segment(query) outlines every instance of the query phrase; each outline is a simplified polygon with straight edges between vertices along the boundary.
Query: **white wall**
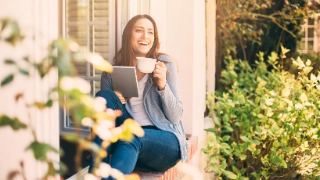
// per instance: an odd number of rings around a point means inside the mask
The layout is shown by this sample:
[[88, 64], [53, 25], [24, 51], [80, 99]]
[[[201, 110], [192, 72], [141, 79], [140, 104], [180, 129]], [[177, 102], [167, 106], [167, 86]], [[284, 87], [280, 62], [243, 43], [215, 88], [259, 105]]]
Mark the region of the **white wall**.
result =
[[[19, 60], [19, 64], [23, 65], [20, 57], [27, 52], [35, 59], [42, 57], [49, 42], [58, 36], [58, 17], [57, 0], [0, 0], [0, 18], [7, 17], [13, 18], [18, 21], [27, 37], [25, 42], [17, 47], [12, 47], [0, 42], [0, 81], [9, 73], [14, 69], [6, 67], [3, 63], [3, 59], [10, 57]], [[0, 114], [4, 113], [12, 117], [16, 116], [26, 123], [33, 125], [39, 141], [45, 142], [50, 144], [59, 149], [59, 140], [58, 107], [56, 103], [53, 108], [41, 112], [33, 110], [31, 113], [31, 121], [29, 121], [26, 109], [24, 107], [22, 102], [14, 103], [14, 97], [16, 93], [21, 92], [25, 94], [27, 101], [32, 102], [35, 100], [43, 101], [49, 87], [57, 82], [57, 73], [53, 73], [44, 81], [40, 81], [39, 78], [28, 78], [20, 76], [15, 77], [14, 83], [7, 87], [0, 88], [0, 97], [1, 101], [0, 108]], [[22, 159], [25, 164], [25, 171], [28, 179], [40, 179], [47, 167], [35, 161], [30, 151], [25, 152], [25, 148], [30, 144], [32, 137], [29, 131], [22, 130], [14, 132], [11, 128], [0, 128], [0, 179], [6, 179], [8, 171], [19, 169], [19, 163]], [[59, 161], [59, 155], [50, 156], [56, 161]], [[23, 179], [21, 177], [16, 179]]]
[[180, 81], [180, 89], [184, 105], [184, 112], [183, 119], [186, 131], [188, 133], [195, 135], [199, 135], [203, 130], [203, 116], [205, 108], [206, 66], [205, 31], [205, 6], [204, 1], [194, 0], [175, 0], [173, 1], [167, 1], [167, 17], [166, 22], [167, 26], [166, 37], [166, 52], [174, 57], [177, 61], [179, 69]]
[[[180, 89], [184, 106], [184, 113], [182, 118], [186, 132], [194, 136], [198, 136], [199, 140], [199, 148], [204, 140], [204, 127], [203, 129], [204, 121], [206, 82], [206, 51], [205, 18], [205, 1], [193, 0], [168, 0], [166, 3], [166, 41], [166, 52], [175, 58], [178, 64], [179, 69]], [[193, 159], [193, 165], [199, 168], [200, 147]]]

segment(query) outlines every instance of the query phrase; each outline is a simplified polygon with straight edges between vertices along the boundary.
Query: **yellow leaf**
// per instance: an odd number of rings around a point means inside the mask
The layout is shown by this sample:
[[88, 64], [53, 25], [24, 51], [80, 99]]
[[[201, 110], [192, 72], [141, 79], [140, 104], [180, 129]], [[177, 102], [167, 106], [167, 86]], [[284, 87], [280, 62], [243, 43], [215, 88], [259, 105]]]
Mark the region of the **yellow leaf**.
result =
[[142, 136], [144, 136], [144, 132], [140, 125], [135, 121], [132, 119], [128, 119], [123, 123], [125, 124], [123, 124], [125, 128], [127, 128], [134, 134], [141, 137]]
[[284, 48], [286, 47], [281, 46], [281, 58], [286, 58], [285, 54], [291, 50]]
[[138, 174], [132, 173], [134, 174], [126, 175], [125, 178], [127, 180], [140, 180], [140, 176]]
[[102, 144], [102, 148], [107, 148], [111, 143], [108, 141], [103, 141]]
[[107, 156], [107, 152], [105, 150], [101, 150], [99, 153], [99, 155], [101, 158], [105, 158]]
[[108, 61], [104, 60], [104, 61], [98, 64], [93, 64], [94, 67], [99, 70], [111, 73], [112, 71], [113, 73], [113, 68], [112, 66]]
[[304, 73], [307, 74], [314, 68], [312, 67], [304, 67], [303, 70]]

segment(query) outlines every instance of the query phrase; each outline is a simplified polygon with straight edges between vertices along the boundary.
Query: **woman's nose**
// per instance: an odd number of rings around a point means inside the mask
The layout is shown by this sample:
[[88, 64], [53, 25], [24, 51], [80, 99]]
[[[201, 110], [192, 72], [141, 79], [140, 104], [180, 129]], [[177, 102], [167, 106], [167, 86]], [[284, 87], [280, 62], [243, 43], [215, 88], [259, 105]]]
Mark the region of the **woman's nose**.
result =
[[143, 32], [142, 35], [143, 38], [147, 38], [148, 37], [147, 32]]

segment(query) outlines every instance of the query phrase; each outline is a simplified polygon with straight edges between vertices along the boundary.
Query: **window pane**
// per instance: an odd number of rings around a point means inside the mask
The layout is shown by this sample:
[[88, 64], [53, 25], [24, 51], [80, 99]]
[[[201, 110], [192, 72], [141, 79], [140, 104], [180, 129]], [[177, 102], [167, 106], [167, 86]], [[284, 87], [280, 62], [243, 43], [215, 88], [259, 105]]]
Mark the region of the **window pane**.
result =
[[314, 28], [308, 28], [308, 38], [313, 38], [314, 36]]
[[305, 41], [301, 40], [299, 43], [299, 49], [301, 50], [305, 50]]
[[314, 48], [313, 49], [314, 45], [314, 42], [312, 41], [308, 41], [308, 50], [313, 50]]
[[[99, 53], [104, 59], [108, 60], [108, 55], [109, 41], [108, 34], [109, 30], [108, 23], [109, 21], [108, 0], [67, 0], [66, 6], [67, 12], [66, 11], [67, 19], [67, 36], [75, 39], [79, 44], [83, 48], [89, 51]], [[102, 72], [96, 70], [88, 63], [76, 63], [75, 65], [77, 70], [80, 76], [90, 81], [92, 88], [91, 94], [94, 95], [100, 88], [100, 81], [100, 77]]]
[[[109, 55], [109, 25], [108, 27], [109, 19], [109, 0], [65, 0], [65, 26], [65, 32], [66, 38], [71, 38], [78, 42], [81, 48], [88, 51], [93, 52], [99, 53], [104, 59], [108, 60]], [[91, 85], [91, 95], [94, 96], [96, 92], [100, 90], [100, 80], [102, 72], [93, 68], [91, 64], [87, 62], [73, 62], [78, 72], [78, 76], [83, 78], [87, 80]], [[64, 119], [64, 124], [66, 128], [73, 128], [74, 126], [72, 122], [71, 117], [69, 117], [68, 112], [65, 112]], [[91, 130], [87, 128], [81, 127], [82, 130], [86, 131]]]
[[87, 21], [88, 8], [87, 7], [86, 0], [80, 0], [82, 1], [74, 0], [67, 0], [66, 5], [66, 9], [67, 13], [66, 14], [67, 18], [67, 22], [83, 22]]
[[314, 23], [315, 19], [313, 18], [309, 18], [308, 21], [308, 25], [314, 25]]

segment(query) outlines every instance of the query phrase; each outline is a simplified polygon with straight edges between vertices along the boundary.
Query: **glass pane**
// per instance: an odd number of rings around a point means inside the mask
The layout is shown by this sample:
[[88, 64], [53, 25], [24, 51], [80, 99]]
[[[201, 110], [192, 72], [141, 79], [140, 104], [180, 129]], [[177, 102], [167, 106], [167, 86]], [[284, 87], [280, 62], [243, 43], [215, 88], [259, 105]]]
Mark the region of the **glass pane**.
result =
[[83, 22], [87, 21], [88, 14], [87, 1], [85, 0], [67, 0], [66, 3], [66, 18], [67, 22]]
[[[74, 40], [79, 44], [82, 49], [88, 49], [87, 44], [88, 44], [87, 27], [88, 26], [70, 26], [68, 27], [67, 28], [67, 36], [68, 38], [72, 38]], [[84, 77], [86, 77], [87, 67], [87, 62], [74, 62], [74, 64], [77, 70], [79, 76]]]
[[314, 18], [309, 18], [308, 21], [308, 25], [314, 25]]
[[[108, 60], [108, 47], [109, 41], [108, 34], [109, 30], [108, 23], [109, 13], [108, 0], [67, 0], [67, 36], [75, 39], [79, 43], [81, 47], [89, 51], [99, 53], [104, 59]], [[90, 81], [90, 84], [92, 84], [92, 94], [101, 89], [100, 88], [100, 82], [93, 82], [95, 81], [99, 81], [101, 76], [101, 71], [96, 70], [88, 63], [74, 63], [77, 69], [80, 76]]]
[[301, 41], [303, 40], [299, 41], [299, 49], [301, 50], [305, 50], [305, 41]]
[[[71, 38], [78, 42], [81, 48], [89, 51], [98, 53], [106, 60], [108, 60], [109, 48], [109, 36], [108, 38], [109, 29], [108, 25], [109, 19], [109, 6], [108, 8], [109, 0], [66, 0], [65, 19], [66, 24], [65, 25], [66, 34], [67, 38]], [[78, 72], [78, 76], [79, 76], [87, 80], [91, 85], [91, 91], [90, 95], [94, 96], [100, 89], [100, 80], [102, 72], [93, 68], [91, 64], [87, 62], [73, 62]], [[74, 127], [71, 118], [73, 117], [69, 117], [68, 113], [66, 113], [64, 119], [65, 119], [64, 124], [68, 129]], [[82, 129], [89, 130], [87, 129], [82, 127]]]
[[314, 45], [314, 42], [312, 41], [308, 41], [308, 50], [313, 50], [314, 48], [313, 49]]
[[314, 28], [308, 28], [308, 38], [313, 38], [314, 36]]

